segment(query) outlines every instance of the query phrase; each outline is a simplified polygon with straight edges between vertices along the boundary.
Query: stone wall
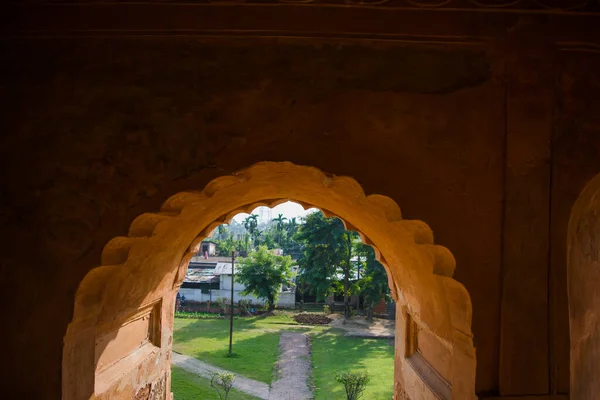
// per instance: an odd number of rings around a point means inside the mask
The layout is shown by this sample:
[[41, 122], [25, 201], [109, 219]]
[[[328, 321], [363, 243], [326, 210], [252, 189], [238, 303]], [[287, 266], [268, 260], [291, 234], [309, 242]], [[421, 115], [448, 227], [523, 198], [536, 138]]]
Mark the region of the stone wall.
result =
[[594, 53], [549, 50], [525, 32], [512, 44], [523, 52], [505, 53], [506, 39], [482, 43], [420, 43], [342, 39], [234, 39], [146, 36], [122, 37], [39, 37], [3, 36], [0, 81], [2, 200], [2, 273], [5, 320], [11, 322], [5, 331], [11, 368], [1, 379], [12, 395], [24, 398], [60, 398], [63, 337], [72, 318], [75, 291], [85, 275], [100, 263], [100, 253], [110, 238], [126, 235], [131, 221], [144, 212], [158, 210], [166, 198], [182, 190], [203, 188], [210, 180], [264, 160], [292, 162], [355, 178], [368, 193], [386, 194], [402, 206], [405, 217], [426, 221], [436, 234], [436, 242], [449, 247], [457, 261], [456, 279], [468, 289], [473, 305], [473, 330], [477, 356], [477, 391], [482, 395], [515, 395], [565, 393], [569, 387], [568, 322], [566, 288], [566, 234], [570, 208], [585, 184], [600, 168], [597, 155], [599, 147], [598, 59]]

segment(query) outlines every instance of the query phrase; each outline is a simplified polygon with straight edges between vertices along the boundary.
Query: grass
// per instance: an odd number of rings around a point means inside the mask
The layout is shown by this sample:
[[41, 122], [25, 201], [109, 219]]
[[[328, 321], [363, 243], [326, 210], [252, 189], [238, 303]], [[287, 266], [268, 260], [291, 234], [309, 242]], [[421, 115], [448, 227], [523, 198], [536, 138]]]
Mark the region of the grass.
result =
[[[366, 370], [372, 378], [362, 399], [369, 400], [391, 399], [393, 392], [393, 380], [394, 348], [388, 339], [369, 339], [343, 336], [343, 331], [321, 326], [308, 327], [300, 326], [293, 320], [291, 314], [280, 314], [276, 316], [239, 318], [234, 319], [233, 351], [236, 357], [227, 357], [229, 340], [229, 320], [185, 319], [175, 318], [173, 350], [191, 356], [208, 363], [268, 384], [273, 380], [274, 365], [278, 356], [279, 335], [283, 331], [311, 332], [313, 374], [312, 379], [315, 386], [315, 400], [341, 400], [345, 399], [343, 386], [334, 380], [337, 371]], [[186, 399], [176, 395], [176, 400]], [[199, 396], [198, 398], [212, 398]]]
[[345, 400], [344, 386], [335, 381], [335, 374], [339, 371], [367, 371], [370, 375], [371, 379], [364, 394], [363, 399], [391, 399], [393, 395], [394, 363], [394, 347], [390, 343], [389, 339], [368, 339], [342, 336], [341, 332], [331, 329], [327, 331], [311, 335], [313, 366], [313, 380], [315, 387], [315, 400]]
[[287, 313], [266, 317], [258, 317], [238, 318], [234, 319], [233, 347], [234, 357], [228, 357], [229, 333], [229, 320], [213, 320], [175, 319], [173, 349], [177, 352], [191, 356], [208, 363], [240, 374], [249, 378], [270, 384], [273, 377], [273, 368], [278, 356], [279, 332], [286, 330], [307, 331], [312, 330], [319, 331], [324, 328], [301, 328]]
[[[218, 399], [218, 396], [215, 390], [210, 386], [210, 380], [188, 372], [178, 367], [173, 366], [171, 372], [172, 385], [171, 387], [175, 400], [181, 400]], [[257, 398], [239, 391], [232, 389], [228, 398], [228, 400], [256, 400]]]

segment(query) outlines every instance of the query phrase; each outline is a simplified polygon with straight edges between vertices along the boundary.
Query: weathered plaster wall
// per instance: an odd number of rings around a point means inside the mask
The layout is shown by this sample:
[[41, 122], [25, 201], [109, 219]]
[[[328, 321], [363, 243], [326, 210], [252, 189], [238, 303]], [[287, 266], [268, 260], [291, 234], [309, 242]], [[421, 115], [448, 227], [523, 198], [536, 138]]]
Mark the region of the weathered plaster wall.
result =
[[[1, 43], [4, 62], [0, 63], [0, 119], [4, 134], [0, 139], [2, 181], [3, 301], [11, 329], [4, 332], [12, 345], [5, 349], [13, 367], [1, 378], [11, 392], [24, 398], [60, 398], [62, 340], [72, 315], [74, 293], [85, 274], [99, 263], [100, 252], [109, 239], [126, 233], [133, 218], [144, 212], [157, 210], [166, 197], [182, 190], [203, 187], [212, 178], [233, 172], [261, 160], [285, 160], [356, 178], [368, 193], [386, 194], [402, 206], [405, 217], [425, 220], [436, 234], [436, 242], [450, 248], [457, 260], [456, 278], [467, 287], [473, 302], [473, 329], [477, 355], [477, 388], [482, 394], [499, 392], [501, 309], [517, 313], [528, 297], [506, 303], [512, 292], [501, 285], [510, 278], [516, 293], [523, 293], [518, 276], [508, 278], [502, 274], [504, 210], [503, 199], [510, 197], [518, 207], [529, 200], [518, 197], [527, 181], [505, 186], [507, 143], [507, 110], [506, 87], [502, 78], [505, 60], [476, 46], [414, 45], [371, 42], [258, 39], [194, 39], [149, 37], [109, 39], [6, 39]], [[591, 104], [577, 121], [588, 128], [573, 140], [569, 129], [554, 139], [556, 152], [568, 160], [581, 150], [584, 154], [565, 168], [541, 154], [536, 163], [553, 166], [551, 198], [559, 201], [562, 216], [576, 198], [562, 200], [563, 187], [591, 172], [597, 133]], [[564, 287], [557, 265], [565, 258], [552, 252], [551, 278], [544, 277], [545, 262], [531, 280], [551, 285], [550, 330], [528, 323], [543, 336], [550, 332], [551, 356], [565, 351], [553, 332], [565, 323]], [[532, 359], [536, 372], [549, 367], [561, 380], [557, 390], [564, 393], [568, 375], [564, 362]], [[506, 343], [507, 367], [528, 356], [517, 351], [525, 343], [519, 335]], [[533, 381], [535, 394], [544, 381], [523, 379], [505, 382], [507, 394], [520, 394]], [[566, 223], [557, 225], [552, 203], [551, 240], [565, 243]], [[580, 80], [583, 101], [598, 89], [586, 82], [597, 80], [591, 69]], [[512, 165], [528, 165], [529, 153], [509, 152]], [[572, 92], [568, 77], [579, 74], [578, 63], [573, 62], [562, 86]], [[519, 320], [508, 319], [502, 332], [521, 331]], [[511, 137], [523, 141], [529, 136], [527, 123]], [[545, 97], [542, 89], [536, 97], [514, 96], [527, 103]], [[508, 238], [530, 231], [517, 223]], [[574, 115], [559, 108], [556, 115], [567, 115]], [[508, 254], [519, 261], [518, 252]], [[535, 232], [546, 233], [543, 225]]]

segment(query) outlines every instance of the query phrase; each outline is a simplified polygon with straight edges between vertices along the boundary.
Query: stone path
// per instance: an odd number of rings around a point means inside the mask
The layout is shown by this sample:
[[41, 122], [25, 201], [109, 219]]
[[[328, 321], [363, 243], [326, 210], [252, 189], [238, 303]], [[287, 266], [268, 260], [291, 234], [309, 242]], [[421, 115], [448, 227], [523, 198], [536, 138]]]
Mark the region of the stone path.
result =
[[[173, 352], [172, 355], [172, 364], [177, 366], [189, 372], [194, 373], [203, 377], [210, 379], [214, 371], [225, 372], [230, 372], [211, 365], [191, 357]], [[274, 397], [269, 397], [269, 385], [265, 383], [246, 378], [240, 375], [234, 373], [235, 379], [233, 387], [236, 389], [264, 400], [275, 399]]]
[[277, 364], [277, 379], [272, 385], [269, 400], [309, 400], [313, 398], [312, 392], [308, 386], [308, 382], [311, 370], [311, 362], [309, 341], [307, 336], [300, 333], [285, 332], [281, 333], [279, 346], [280, 354]]

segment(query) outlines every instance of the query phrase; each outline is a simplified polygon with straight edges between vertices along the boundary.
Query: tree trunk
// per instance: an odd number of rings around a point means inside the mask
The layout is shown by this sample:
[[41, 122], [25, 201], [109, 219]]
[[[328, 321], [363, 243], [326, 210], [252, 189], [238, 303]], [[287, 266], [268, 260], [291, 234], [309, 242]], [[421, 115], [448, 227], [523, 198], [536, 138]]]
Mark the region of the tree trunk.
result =
[[271, 313], [273, 312], [275, 308], [274, 299], [268, 299], [268, 312]]
[[367, 311], [367, 320], [368, 322], [372, 322], [373, 318], [373, 302], [369, 302], [368, 308]]
[[349, 285], [350, 274], [352, 270], [351, 260], [352, 256], [352, 245], [351, 238], [349, 234], [347, 234], [347, 255], [345, 272], [344, 277], [344, 315], [346, 319], [350, 318], [349, 292], [349, 288], [350, 284]]
[[349, 287], [349, 274], [348, 271], [345, 275], [344, 280], [344, 315], [347, 320], [350, 316], [349, 295], [348, 297]]

